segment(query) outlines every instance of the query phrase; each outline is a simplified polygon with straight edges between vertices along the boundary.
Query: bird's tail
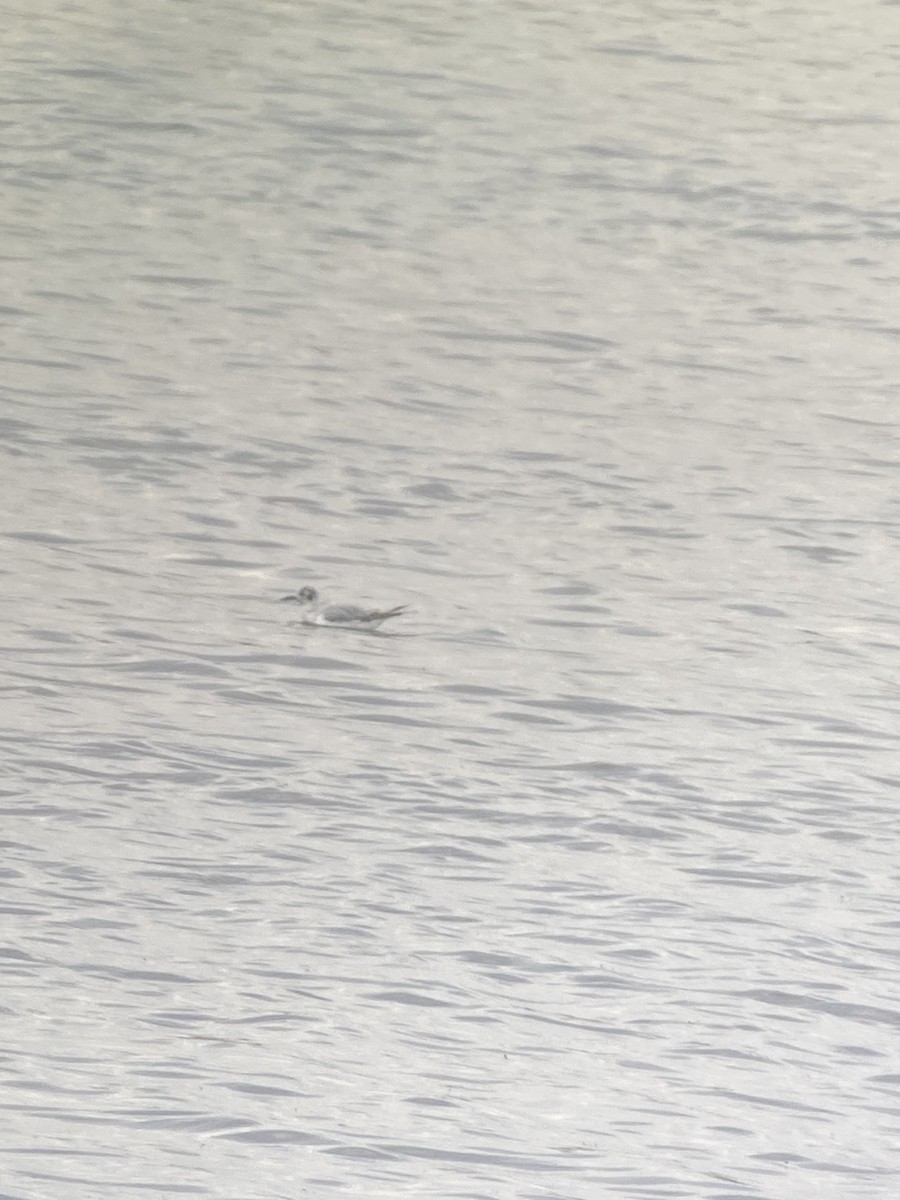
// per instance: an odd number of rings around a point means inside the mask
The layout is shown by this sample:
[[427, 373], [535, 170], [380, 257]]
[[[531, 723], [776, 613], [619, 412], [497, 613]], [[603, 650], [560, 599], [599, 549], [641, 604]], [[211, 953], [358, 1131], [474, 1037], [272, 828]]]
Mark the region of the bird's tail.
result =
[[401, 605], [389, 610], [378, 611], [375, 615], [378, 620], [383, 620], [400, 615], [409, 607], [406, 605]]

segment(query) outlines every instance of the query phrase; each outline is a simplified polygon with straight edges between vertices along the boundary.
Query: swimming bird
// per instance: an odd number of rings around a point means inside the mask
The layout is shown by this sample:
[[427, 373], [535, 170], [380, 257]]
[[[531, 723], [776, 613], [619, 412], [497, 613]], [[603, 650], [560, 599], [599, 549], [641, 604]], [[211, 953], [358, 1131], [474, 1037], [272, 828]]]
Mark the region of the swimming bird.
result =
[[291, 601], [299, 603], [305, 607], [300, 619], [306, 624], [332, 626], [350, 629], [367, 630], [377, 629], [386, 619], [400, 615], [405, 611], [407, 605], [401, 605], [387, 610], [369, 609], [350, 604], [321, 604], [317, 590], [310, 586], [304, 586], [296, 593], [283, 597], [283, 601]]

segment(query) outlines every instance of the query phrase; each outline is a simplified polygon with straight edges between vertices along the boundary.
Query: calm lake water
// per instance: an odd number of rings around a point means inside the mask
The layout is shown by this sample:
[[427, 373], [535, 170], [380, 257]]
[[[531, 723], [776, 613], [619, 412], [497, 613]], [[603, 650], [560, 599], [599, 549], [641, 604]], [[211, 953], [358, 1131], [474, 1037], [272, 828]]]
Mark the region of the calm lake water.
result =
[[[898, 357], [900, 353], [900, 5], [888, 3], [537, 3], [74, 0], [57, 8], [17, 6], [5, 15], [0, 238], [3, 260], [2, 503], [3, 1074], [0, 1200], [129, 1199], [312, 1200], [893, 1200], [900, 1192], [900, 749]], [[280, 597], [308, 582], [331, 598], [412, 608], [376, 636], [304, 626]]]

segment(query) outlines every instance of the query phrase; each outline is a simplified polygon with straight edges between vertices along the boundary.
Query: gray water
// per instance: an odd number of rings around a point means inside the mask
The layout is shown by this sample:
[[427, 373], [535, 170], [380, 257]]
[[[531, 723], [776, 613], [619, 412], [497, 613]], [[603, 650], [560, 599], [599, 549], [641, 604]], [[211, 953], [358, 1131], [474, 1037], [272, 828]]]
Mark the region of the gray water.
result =
[[[142, 1197], [503, 1200], [851, 1200], [900, 1194], [900, 896], [897, 885], [900, 657], [897, 363], [900, 333], [900, 6], [820, 0], [780, 9], [756, 2], [412, 4], [73, 0], [4, 15], [2, 178], [3, 791], [1, 1200]], [[307, 582], [335, 600], [412, 607], [377, 636], [303, 626], [281, 596]]]

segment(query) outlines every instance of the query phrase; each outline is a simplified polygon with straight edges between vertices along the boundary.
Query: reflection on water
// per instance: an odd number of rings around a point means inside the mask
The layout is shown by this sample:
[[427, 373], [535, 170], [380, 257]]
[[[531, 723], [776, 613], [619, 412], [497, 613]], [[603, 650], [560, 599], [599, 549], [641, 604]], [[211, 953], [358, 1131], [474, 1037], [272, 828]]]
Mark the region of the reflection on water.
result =
[[[2, 499], [5, 513], [5, 850], [10, 1192], [37, 1197], [151, 1189], [164, 1196], [564, 1197], [665, 1196], [894, 1197], [894, 895], [900, 630], [893, 566], [898, 533], [894, 486], [895, 199], [892, 40], [842, 11], [553, 8], [325, 5], [148, 6], [137, 3], [10, 18], [2, 221], [6, 256]], [[367, 606], [410, 606], [381, 636], [305, 625], [280, 597], [304, 584]]]

